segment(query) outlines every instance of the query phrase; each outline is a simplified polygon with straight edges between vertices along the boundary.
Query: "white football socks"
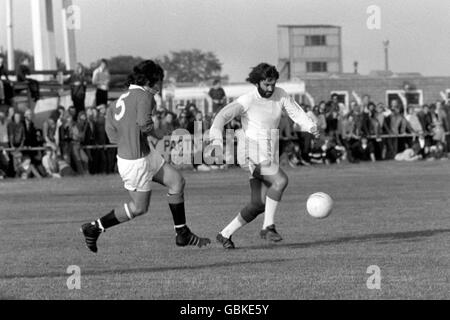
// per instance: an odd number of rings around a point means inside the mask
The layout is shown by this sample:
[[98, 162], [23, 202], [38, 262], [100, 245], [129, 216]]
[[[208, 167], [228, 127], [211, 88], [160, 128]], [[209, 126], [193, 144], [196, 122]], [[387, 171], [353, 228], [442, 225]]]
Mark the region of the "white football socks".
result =
[[222, 236], [229, 239], [234, 232], [235, 232], [247, 223], [241, 216], [240, 212], [220, 233]]
[[274, 218], [277, 208], [279, 202], [272, 199], [268, 197], [266, 197], [265, 209], [264, 218], [263, 229], [273, 224], [274, 224]]

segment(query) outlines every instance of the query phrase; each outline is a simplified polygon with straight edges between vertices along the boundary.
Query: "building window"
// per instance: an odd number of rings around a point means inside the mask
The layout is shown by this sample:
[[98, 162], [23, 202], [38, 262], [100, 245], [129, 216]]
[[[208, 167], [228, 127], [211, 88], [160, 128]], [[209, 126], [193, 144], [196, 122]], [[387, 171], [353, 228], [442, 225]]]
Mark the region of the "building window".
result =
[[306, 65], [306, 69], [308, 73], [321, 72], [327, 72], [327, 62], [307, 62]]
[[305, 46], [325, 46], [326, 44], [326, 36], [324, 35], [308, 35], [306, 36], [305, 37]]

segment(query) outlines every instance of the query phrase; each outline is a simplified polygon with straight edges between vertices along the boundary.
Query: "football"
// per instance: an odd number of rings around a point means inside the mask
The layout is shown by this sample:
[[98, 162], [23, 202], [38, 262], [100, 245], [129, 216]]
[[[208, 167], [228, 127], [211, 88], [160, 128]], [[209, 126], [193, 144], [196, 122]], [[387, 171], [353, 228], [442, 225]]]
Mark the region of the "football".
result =
[[320, 219], [326, 218], [332, 212], [333, 206], [333, 201], [331, 197], [327, 194], [323, 192], [317, 192], [310, 195], [308, 198], [306, 205], [306, 210], [309, 215], [315, 218]]

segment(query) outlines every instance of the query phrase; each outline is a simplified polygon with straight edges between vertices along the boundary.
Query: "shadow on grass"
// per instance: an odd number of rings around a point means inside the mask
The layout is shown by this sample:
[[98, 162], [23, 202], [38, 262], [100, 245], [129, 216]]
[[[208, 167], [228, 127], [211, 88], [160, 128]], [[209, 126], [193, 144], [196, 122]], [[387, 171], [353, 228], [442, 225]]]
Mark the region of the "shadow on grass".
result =
[[[170, 271], [197, 270], [214, 268], [238, 266], [251, 264], [280, 263], [290, 261], [293, 259], [266, 259], [264, 260], [243, 261], [223, 262], [213, 263], [209, 264], [197, 265], [164, 266], [156, 267], [129, 268], [125, 269], [94, 270], [81, 271], [81, 276], [111, 275], [142, 273], [163, 272]], [[0, 276], [0, 280], [8, 280], [17, 278], [22, 279], [45, 278], [67, 277], [71, 276], [69, 274], [54, 272], [43, 274], [13, 274]]]
[[[296, 249], [307, 248], [319, 246], [336, 245], [347, 243], [354, 243], [376, 241], [398, 241], [396, 240], [407, 241], [420, 240], [420, 238], [430, 237], [441, 234], [450, 233], [450, 229], [434, 229], [430, 230], [425, 230], [400, 232], [369, 234], [364, 235], [343, 237], [333, 239], [316, 241], [311, 242], [269, 245], [242, 247], [239, 249], [243, 251], [255, 249], [279, 249], [284, 248]], [[111, 275], [159, 272], [174, 271], [210, 269], [216, 268], [271, 263], [279, 263], [297, 260], [299, 258], [291, 258], [287, 259], [272, 259], [245, 261], [232, 261], [195, 265], [164, 266], [120, 269], [98, 270], [86, 270], [82, 271], [82, 276]], [[69, 274], [54, 272], [43, 274], [13, 274], [0, 276], [0, 280], [6, 280], [18, 278], [27, 278], [25, 279], [42, 278], [69, 277]]]
[[422, 238], [429, 237], [445, 233], [450, 233], [450, 229], [433, 229], [429, 230], [424, 230], [400, 232], [367, 234], [356, 236], [339, 237], [339, 238], [300, 243], [292, 243], [267, 245], [245, 247], [245, 249], [267, 249], [288, 248], [295, 249], [308, 248], [318, 246], [337, 245], [345, 243], [353, 243], [377, 241], [384, 243], [388, 243], [394, 241], [402, 241], [400, 242], [409, 241], [418, 241]]

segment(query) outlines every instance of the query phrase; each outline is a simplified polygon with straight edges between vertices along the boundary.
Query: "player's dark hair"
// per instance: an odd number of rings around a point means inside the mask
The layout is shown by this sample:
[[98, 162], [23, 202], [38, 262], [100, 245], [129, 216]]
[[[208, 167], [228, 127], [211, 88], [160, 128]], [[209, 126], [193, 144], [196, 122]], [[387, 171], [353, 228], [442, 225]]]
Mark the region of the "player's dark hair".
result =
[[221, 82], [220, 79], [216, 79], [213, 81], [213, 85], [219, 84]]
[[164, 72], [160, 65], [156, 64], [153, 60], [145, 60], [137, 65], [133, 68], [133, 72], [128, 76], [128, 82], [127, 80], [128, 85], [132, 84], [142, 86], [147, 84], [147, 80], [149, 83], [150, 88], [159, 81], [163, 80], [164, 76]]
[[248, 77], [246, 80], [247, 81], [255, 85], [266, 79], [273, 79], [278, 80], [279, 78], [279, 74], [276, 68], [276, 67], [266, 63], [261, 63], [259, 64], [253, 68]]

